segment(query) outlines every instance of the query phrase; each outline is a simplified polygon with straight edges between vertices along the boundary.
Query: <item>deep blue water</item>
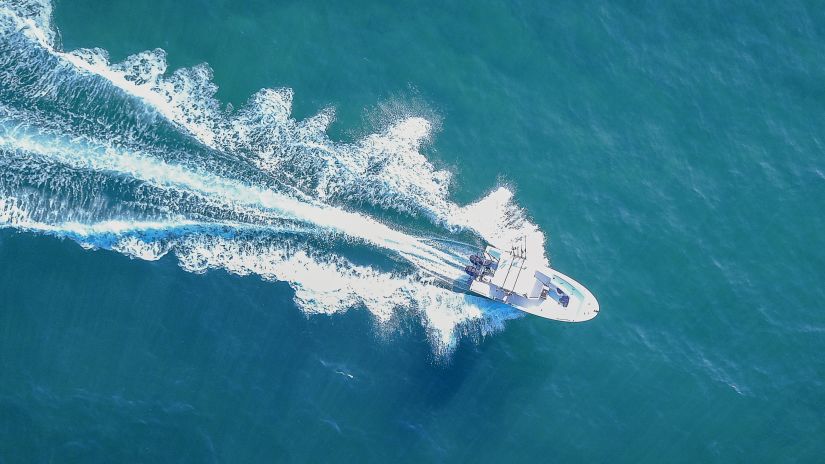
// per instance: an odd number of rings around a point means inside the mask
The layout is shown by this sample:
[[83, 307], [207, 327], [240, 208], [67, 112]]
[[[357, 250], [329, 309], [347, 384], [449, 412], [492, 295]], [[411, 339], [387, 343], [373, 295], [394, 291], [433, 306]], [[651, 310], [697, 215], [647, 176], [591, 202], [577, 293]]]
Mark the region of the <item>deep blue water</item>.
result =
[[[825, 147], [825, 11], [815, 2], [707, 2], [679, 5], [662, 2], [407, 2], [57, 1], [1, 0], [0, 41], [0, 462], [818, 462], [825, 453], [825, 288]], [[420, 281], [417, 271], [449, 272], [451, 262], [421, 260], [446, 249], [430, 236], [479, 245], [527, 233], [555, 267], [588, 285], [602, 305], [598, 318], [575, 326], [526, 316]]]

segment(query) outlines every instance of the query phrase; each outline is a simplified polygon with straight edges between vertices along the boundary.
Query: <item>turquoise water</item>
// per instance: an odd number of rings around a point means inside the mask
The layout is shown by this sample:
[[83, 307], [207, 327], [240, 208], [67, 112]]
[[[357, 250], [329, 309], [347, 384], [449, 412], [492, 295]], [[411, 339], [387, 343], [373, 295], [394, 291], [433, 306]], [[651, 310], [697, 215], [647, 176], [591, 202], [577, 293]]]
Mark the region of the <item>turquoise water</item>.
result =
[[[664, 462], [817, 462], [825, 452], [825, 288], [825, 152], [820, 135], [825, 127], [825, 12], [816, 2], [706, 2], [684, 6], [638, 2], [379, 2], [65, 1], [54, 3], [2, 0], [0, 12], [0, 462]], [[601, 302], [601, 314], [589, 323], [571, 325], [527, 317], [428, 283], [419, 273], [450, 274], [455, 250], [428, 239], [434, 236], [479, 245], [523, 235], [560, 270], [585, 284]]]

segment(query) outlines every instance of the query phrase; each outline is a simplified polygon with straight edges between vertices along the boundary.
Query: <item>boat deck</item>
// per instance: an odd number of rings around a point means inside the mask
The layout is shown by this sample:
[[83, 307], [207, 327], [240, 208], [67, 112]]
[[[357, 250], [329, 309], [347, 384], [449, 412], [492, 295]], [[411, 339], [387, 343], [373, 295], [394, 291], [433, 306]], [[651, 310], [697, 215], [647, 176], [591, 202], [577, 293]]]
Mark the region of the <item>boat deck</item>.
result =
[[[589, 290], [571, 278], [551, 268], [532, 264], [522, 257], [503, 252], [488, 246], [487, 255], [493, 257], [496, 261], [489, 271], [471, 281], [469, 290], [473, 293], [507, 304], [528, 313], [555, 320], [571, 322], [581, 322], [591, 319], [597, 315], [599, 310], [598, 302]], [[565, 294], [569, 300], [566, 305], [562, 304]]]

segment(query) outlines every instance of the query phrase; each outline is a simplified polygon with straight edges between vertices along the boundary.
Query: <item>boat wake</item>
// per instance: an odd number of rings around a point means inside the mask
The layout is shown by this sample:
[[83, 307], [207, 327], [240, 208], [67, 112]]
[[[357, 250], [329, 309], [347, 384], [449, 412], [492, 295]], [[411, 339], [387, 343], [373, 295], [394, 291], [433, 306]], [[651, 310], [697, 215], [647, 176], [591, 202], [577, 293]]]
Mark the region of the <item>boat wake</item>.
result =
[[[435, 353], [450, 354], [462, 334], [477, 336], [501, 329], [503, 321], [519, 314], [507, 306], [457, 292], [445, 284], [460, 278], [467, 250], [487, 242], [506, 248], [515, 237], [526, 236], [535, 256], [544, 256], [544, 235], [513, 202], [511, 191], [502, 186], [477, 202], [463, 207], [449, 200], [450, 172], [436, 169], [420, 151], [431, 135], [431, 124], [421, 116], [392, 120], [385, 129], [350, 143], [332, 141], [325, 132], [335, 115], [330, 108], [302, 121], [291, 118], [291, 89], [264, 89], [253, 95], [245, 106], [235, 111], [220, 103], [207, 64], [166, 73], [165, 51], [159, 49], [140, 53], [112, 65], [103, 49], [60, 50], [51, 21], [51, 5], [45, 1], [0, 1], [0, 227], [67, 238], [87, 248], [111, 250], [149, 261], [172, 253], [185, 271], [200, 272], [215, 268], [289, 283], [295, 292], [295, 303], [305, 313], [331, 313], [366, 307], [380, 327], [389, 329], [399, 317], [417, 316], [428, 331]], [[477, 242], [465, 246], [457, 237]]]

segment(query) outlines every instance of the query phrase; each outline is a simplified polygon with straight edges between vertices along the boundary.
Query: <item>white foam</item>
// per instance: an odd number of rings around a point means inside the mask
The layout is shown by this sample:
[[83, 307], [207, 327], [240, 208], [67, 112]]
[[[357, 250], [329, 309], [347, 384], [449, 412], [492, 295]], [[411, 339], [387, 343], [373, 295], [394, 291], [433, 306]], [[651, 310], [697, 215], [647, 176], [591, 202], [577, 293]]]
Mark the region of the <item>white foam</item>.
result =
[[[19, 20], [31, 29], [31, 35], [53, 54], [81, 70], [104, 78], [129, 94], [139, 98], [206, 145], [219, 150], [245, 150], [255, 155], [259, 166], [276, 177], [286, 174], [305, 184], [315, 184], [314, 195], [323, 201], [346, 198], [411, 213], [422, 212], [439, 224], [476, 231], [490, 242], [508, 248], [516, 237], [527, 235], [533, 255], [544, 257], [544, 236], [539, 230], [512, 201], [512, 194], [506, 187], [500, 187], [475, 204], [462, 208], [448, 200], [451, 176], [448, 171], [438, 170], [420, 153], [421, 146], [431, 135], [431, 124], [421, 117], [408, 117], [391, 124], [384, 132], [368, 136], [352, 144], [334, 143], [324, 134], [333, 117], [332, 110], [324, 110], [315, 117], [300, 122], [291, 118], [293, 92], [289, 89], [264, 89], [254, 95], [241, 111], [229, 116], [214, 97], [217, 89], [207, 64], [179, 69], [168, 77], [165, 51], [158, 49], [138, 53], [117, 64], [110, 64], [107, 53], [100, 49], [82, 49], [67, 53], [55, 49], [49, 35], [51, 7], [48, 2], [26, 2], [41, 5], [43, 12]], [[311, 182], [300, 175], [311, 177]]]
[[[135, 258], [156, 260], [173, 250], [185, 270], [202, 272], [210, 268], [221, 268], [240, 275], [256, 274], [266, 279], [286, 281], [295, 289], [297, 303], [308, 313], [340, 312], [355, 306], [364, 306], [381, 324], [390, 321], [398, 308], [417, 308], [438, 353], [448, 353], [455, 347], [456, 328], [485, 316], [478, 306], [467, 304], [466, 296], [427, 284], [414, 276], [396, 276], [364, 266], [355, 266], [339, 256], [321, 260], [302, 251], [290, 254], [278, 244], [262, 240], [224, 238], [204, 233], [191, 234], [181, 238], [158, 232], [180, 229], [219, 226], [238, 230], [244, 227], [263, 227], [259, 224], [207, 224], [183, 219], [167, 222], [137, 222], [113, 220], [89, 224], [73, 222], [51, 224], [30, 222], [21, 204], [8, 198], [0, 209], [0, 217], [15, 227], [71, 238], [88, 247], [111, 249]], [[13, 131], [0, 132], [0, 149], [29, 153], [35, 162], [40, 159], [59, 162], [82, 170], [114, 172], [164, 188], [195, 192], [217, 204], [251, 208], [263, 216], [272, 211], [323, 229], [331, 229], [347, 236], [359, 238], [397, 253], [424, 268], [443, 268], [444, 275], [457, 269], [451, 257], [414, 237], [397, 231], [360, 214], [318, 204], [307, 204], [271, 191], [166, 163], [147, 155], [110, 147], [91, 146], [91, 141], [80, 138], [49, 138], [42, 130], [33, 135], [18, 124]]]
[[340, 257], [322, 261], [302, 250], [290, 255], [285, 254], [283, 249], [274, 244], [249, 247], [248, 243], [220, 238], [199, 236], [188, 239], [176, 247], [175, 252], [184, 268], [193, 272], [202, 272], [210, 268], [222, 268], [241, 275], [255, 274], [270, 280], [287, 281], [295, 290], [295, 299], [305, 312], [327, 314], [345, 311], [353, 306], [364, 306], [381, 323], [390, 323], [399, 308], [416, 309], [427, 329], [434, 348], [438, 354], [447, 355], [454, 350], [457, 340], [457, 330], [466, 325], [481, 324], [477, 329], [481, 335], [501, 329], [503, 320], [518, 317], [517, 311], [499, 304], [425, 284], [410, 276], [398, 276], [378, 271], [372, 267], [355, 265]]
[[451, 269], [440, 265], [449, 257], [414, 237], [394, 230], [381, 223], [363, 215], [318, 203], [309, 203], [279, 193], [218, 176], [163, 162], [145, 154], [122, 150], [108, 145], [93, 146], [87, 141], [77, 138], [71, 140], [44, 137], [41, 133], [32, 136], [18, 125], [12, 132], [0, 132], [0, 147], [9, 150], [18, 150], [55, 160], [79, 169], [116, 172], [163, 188], [182, 190], [199, 194], [204, 198], [222, 205], [237, 204], [254, 208], [261, 215], [310, 223], [314, 226], [349, 237], [363, 240], [374, 245], [397, 252], [415, 264], [441, 274]]
[[[198, 202], [198, 217], [172, 216], [153, 221], [123, 217], [115, 220], [73, 221], [71, 215], [53, 220], [32, 219], [33, 206], [13, 195], [0, 196], [0, 225], [70, 238], [87, 247], [111, 249], [138, 259], [155, 260], [173, 252], [183, 268], [196, 273], [217, 267], [240, 275], [255, 274], [267, 279], [290, 282], [297, 302], [305, 312], [338, 312], [354, 306], [365, 306], [381, 324], [391, 321], [399, 308], [415, 308], [438, 351], [447, 353], [455, 347], [457, 331], [497, 331], [503, 321], [518, 314], [491, 303], [430, 285], [416, 275], [398, 275], [354, 264], [340, 256], [314, 254], [308, 245], [294, 252], [272, 237], [283, 220], [291, 227], [332, 234], [392, 251], [420, 268], [448, 279], [454, 277], [462, 259], [345, 206], [362, 202], [411, 214], [422, 214], [446, 230], [472, 229], [489, 242], [507, 248], [515, 238], [526, 234], [531, 252], [544, 259], [544, 236], [513, 201], [513, 194], [503, 186], [472, 205], [462, 207], [449, 200], [450, 172], [437, 169], [420, 151], [432, 135], [432, 124], [422, 117], [404, 117], [389, 124], [383, 130], [350, 143], [331, 142], [326, 132], [335, 115], [330, 108], [301, 122], [292, 118], [292, 89], [262, 89], [240, 111], [226, 112], [215, 98], [217, 87], [206, 64], [167, 73], [166, 53], [160, 49], [141, 52], [113, 65], [104, 49], [83, 49], [67, 52], [57, 49], [49, 2], [26, 0], [0, 4], [0, 26], [5, 34], [21, 32], [36, 45], [81, 74], [101, 79], [142, 102], [205, 146], [249, 160], [265, 173], [306, 195], [295, 195], [234, 178], [204, 160], [183, 165], [167, 161], [156, 154], [120, 145], [95, 134], [72, 134], [70, 127], [61, 133], [19, 120], [0, 126], [0, 149], [20, 153], [35, 171], [29, 176], [49, 177], [48, 162], [85, 172], [101, 173], [152, 186], [159, 191], [179, 193]], [[54, 185], [82, 193], [84, 185], [68, 177]], [[210, 218], [210, 207], [243, 219], [236, 222]], [[148, 201], [173, 201], [180, 197], [166, 195]], [[232, 231], [229, 235], [215, 233], [214, 226]], [[161, 209], [175, 209], [163, 202]]]
[[476, 231], [488, 242], [501, 248], [508, 249], [511, 245], [525, 243], [528, 258], [539, 263], [544, 266], [549, 266], [549, 262], [545, 254], [545, 234], [534, 224], [528, 220], [523, 210], [514, 203], [512, 191], [500, 186], [478, 202], [464, 207], [455, 208], [451, 216], [453, 223]]
[[30, 220], [28, 213], [18, 206], [18, 200], [15, 198], [0, 198], [0, 226], [5, 225], [27, 224]]

